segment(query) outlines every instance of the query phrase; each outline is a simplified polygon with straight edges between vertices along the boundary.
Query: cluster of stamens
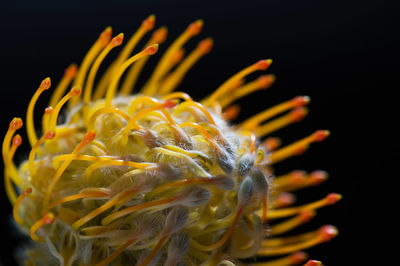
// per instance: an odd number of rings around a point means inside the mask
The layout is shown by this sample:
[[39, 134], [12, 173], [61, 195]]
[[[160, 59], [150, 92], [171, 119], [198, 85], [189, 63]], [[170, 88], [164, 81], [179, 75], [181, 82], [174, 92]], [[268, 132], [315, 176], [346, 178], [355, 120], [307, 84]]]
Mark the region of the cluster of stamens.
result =
[[[306, 260], [303, 250], [329, 240], [338, 233], [333, 226], [327, 225], [315, 231], [288, 237], [281, 235], [309, 221], [315, 214], [316, 209], [336, 203], [342, 196], [333, 193], [318, 201], [295, 207], [292, 191], [319, 184], [328, 177], [324, 171], [304, 172], [299, 170], [275, 177], [271, 166], [288, 158], [301, 154], [313, 143], [323, 141], [330, 133], [325, 130], [319, 130], [304, 138], [284, 147], [280, 147], [280, 140], [269, 135], [274, 132], [302, 119], [307, 113], [308, 97], [300, 96], [272, 107], [236, 125], [228, 124], [240, 111], [236, 101], [251, 93], [270, 87], [274, 80], [274, 75], [266, 75], [246, 83], [244, 78], [253, 72], [266, 70], [273, 60], [261, 60], [238, 72], [200, 102], [194, 101], [187, 93], [174, 91], [192, 66], [212, 49], [213, 41], [209, 38], [204, 40], [185, 58], [183, 46], [192, 37], [200, 33], [203, 23], [199, 20], [191, 24], [169, 47], [161, 58], [152, 75], [136, 95], [130, 95], [136, 84], [139, 74], [149, 58], [166, 39], [167, 29], [162, 27], [154, 32], [144, 49], [131, 56], [139, 41], [154, 27], [155, 19], [153, 15], [146, 19], [127, 43], [117, 58], [96, 82], [96, 75], [103, 61], [110, 51], [122, 44], [124, 37], [122, 33], [111, 39], [111, 28], [107, 28], [89, 50], [78, 69], [75, 64], [70, 66], [54, 91], [42, 118], [41, 136], [37, 137], [37, 129], [34, 124], [34, 107], [40, 95], [51, 87], [50, 78], [44, 79], [29, 103], [26, 118], [27, 135], [31, 148], [28, 159], [18, 167], [13, 163], [13, 157], [22, 140], [15, 132], [24, 125], [20, 118], [13, 118], [3, 142], [2, 153], [5, 166], [5, 188], [13, 207], [14, 220], [37, 244], [27, 251], [26, 263], [30, 265], [49, 265], [55, 262], [64, 265], [141, 265], [241, 265], [241, 259], [257, 257], [253, 265], [296, 265]], [[60, 123], [59, 114], [64, 106], [67, 117]], [[318, 261], [310, 261], [305, 265], [318, 265]]]

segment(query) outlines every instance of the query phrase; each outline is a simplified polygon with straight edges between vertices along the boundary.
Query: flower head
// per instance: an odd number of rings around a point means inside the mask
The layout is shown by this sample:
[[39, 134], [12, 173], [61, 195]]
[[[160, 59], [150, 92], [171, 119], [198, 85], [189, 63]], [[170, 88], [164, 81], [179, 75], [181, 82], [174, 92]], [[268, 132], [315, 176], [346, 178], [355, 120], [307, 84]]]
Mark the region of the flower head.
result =
[[[132, 55], [138, 43], [155, 26], [155, 16], [151, 15], [144, 21], [137, 31], [126, 43], [119, 55], [100, 78], [95, 79], [100, 66], [111, 50], [123, 44], [125, 38], [122, 33], [113, 37], [111, 28], [105, 29], [87, 53], [80, 66], [70, 65], [53, 92], [49, 105], [43, 113], [41, 135], [37, 136], [33, 116], [36, 103], [40, 95], [51, 88], [50, 78], [44, 79], [30, 101], [26, 117], [27, 135], [32, 148], [28, 159], [17, 168], [12, 159], [22, 139], [14, 133], [24, 125], [20, 118], [13, 119], [4, 139], [2, 151], [5, 168], [6, 192], [12, 204], [15, 222], [36, 242], [27, 253], [26, 261], [46, 265], [56, 261], [66, 266], [78, 261], [84, 265], [131, 265], [182, 265], [232, 265], [232, 260], [239, 265], [241, 259], [256, 257], [281, 257], [258, 265], [285, 265], [301, 263], [307, 258], [303, 250], [329, 240], [337, 234], [336, 228], [329, 225], [308, 233], [289, 237], [279, 236], [310, 220], [318, 208], [336, 203], [342, 195], [333, 193], [320, 200], [304, 205], [291, 207], [294, 202], [293, 191], [321, 183], [328, 175], [322, 171], [307, 172], [297, 171], [275, 176], [272, 166], [288, 158], [302, 153], [313, 143], [323, 141], [330, 133], [326, 130], [319, 130], [281, 149], [279, 139], [268, 136], [273, 132], [301, 120], [307, 113], [308, 96], [299, 96], [268, 109], [236, 125], [228, 123], [240, 112], [235, 101], [255, 91], [270, 87], [275, 79], [273, 75], [263, 75], [247, 84], [244, 80], [250, 73], [267, 70], [273, 60], [260, 60], [238, 72], [200, 102], [194, 101], [187, 93], [175, 91], [187, 72], [198, 60], [212, 49], [213, 39], [203, 39], [191, 53], [184, 57], [183, 47], [188, 40], [201, 32], [204, 23], [200, 20], [193, 22], [169, 47], [161, 58], [152, 75], [138, 93], [131, 95], [139, 74], [149, 58], [166, 39], [167, 29], [162, 27], [155, 31], [143, 49]], [[60, 113], [64, 106], [66, 117], [60, 124]]]

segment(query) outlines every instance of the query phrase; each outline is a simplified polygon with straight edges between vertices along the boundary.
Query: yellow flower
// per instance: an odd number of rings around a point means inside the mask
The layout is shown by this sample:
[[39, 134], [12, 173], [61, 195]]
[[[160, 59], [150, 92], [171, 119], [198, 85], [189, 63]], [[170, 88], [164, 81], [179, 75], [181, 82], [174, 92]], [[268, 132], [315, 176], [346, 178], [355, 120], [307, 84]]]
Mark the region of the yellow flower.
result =
[[[228, 123], [239, 113], [239, 107], [233, 102], [253, 92], [270, 87], [274, 81], [274, 75], [266, 75], [247, 83], [243, 79], [253, 72], [266, 70], [272, 63], [270, 59], [258, 61], [235, 74], [201, 102], [194, 101], [187, 93], [174, 91], [192, 66], [212, 49], [213, 41], [209, 38], [204, 40], [188, 55], [184, 57], [183, 47], [190, 38], [200, 33], [204, 23], [200, 20], [193, 22], [167, 49], [148, 81], [137, 94], [131, 94], [139, 74], [149, 58], [166, 39], [167, 29], [162, 27], [155, 31], [141, 52], [130, 56], [140, 40], [155, 26], [155, 16], [151, 15], [146, 19], [96, 84], [97, 71], [109, 52], [123, 43], [123, 33], [112, 38], [111, 28], [106, 29], [89, 50], [78, 69], [76, 65], [70, 65], [55, 89], [42, 118], [41, 137], [37, 136], [33, 118], [35, 104], [41, 94], [52, 86], [49, 78], [44, 79], [29, 103], [26, 118], [27, 135], [32, 148], [28, 159], [18, 167], [13, 163], [13, 157], [22, 140], [15, 132], [24, 125], [20, 118], [13, 118], [3, 142], [2, 153], [5, 166], [6, 192], [13, 206], [14, 220], [35, 242], [27, 252], [26, 263], [30, 265], [49, 265], [55, 262], [64, 265], [72, 265], [78, 262], [82, 265], [151, 265], [225, 265], [242, 264], [241, 259], [260, 257], [254, 265], [289, 265], [301, 263], [306, 259], [306, 254], [300, 251], [329, 240], [337, 234], [336, 228], [329, 225], [308, 233], [287, 237], [279, 236], [312, 219], [317, 208], [336, 203], [342, 196], [334, 193], [314, 202], [301, 206], [289, 207], [293, 202], [292, 191], [315, 185], [326, 179], [327, 174], [321, 170], [308, 173], [297, 171], [278, 176], [273, 175], [272, 165], [303, 152], [313, 143], [324, 140], [330, 133], [325, 130], [319, 130], [281, 149], [279, 139], [268, 137], [271, 133], [303, 118], [307, 113], [308, 97], [299, 96], [268, 109], [236, 125]], [[65, 105], [67, 114], [62, 119], [59, 114]], [[308, 265], [318, 265], [317, 261], [309, 261]]]

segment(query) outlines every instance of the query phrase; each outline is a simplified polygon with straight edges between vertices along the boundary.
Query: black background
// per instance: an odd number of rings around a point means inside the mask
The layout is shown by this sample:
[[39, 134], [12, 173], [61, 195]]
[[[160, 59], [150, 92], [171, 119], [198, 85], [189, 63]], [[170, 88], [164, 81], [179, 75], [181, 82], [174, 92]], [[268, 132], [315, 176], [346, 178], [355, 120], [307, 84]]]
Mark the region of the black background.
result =
[[[311, 111], [306, 120], [275, 133], [287, 144], [318, 129], [329, 129], [333, 133], [326, 142], [316, 144], [302, 156], [281, 163], [276, 168], [278, 175], [294, 169], [316, 170], [323, 169], [330, 173], [330, 179], [320, 187], [306, 190], [299, 195], [299, 202], [303, 203], [318, 199], [330, 192], [339, 192], [345, 196], [337, 205], [322, 209], [306, 229], [311, 229], [327, 223], [336, 225], [341, 232], [333, 241], [308, 250], [312, 258], [321, 260], [327, 265], [362, 265], [361, 261], [374, 257], [375, 250], [371, 244], [373, 222], [377, 207], [370, 184], [378, 191], [382, 189], [377, 181], [382, 174], [379, 164], [388, 163], [397, 146], [392, 143], [390, 152], [382, 153], [374, 149], [384, 146], [389, 137], [386, 133], [384, 123], [377, 112], [386, 105], [380, 96], [390, 97], [381, 81], [383, 74], [387, 80], [394, 74], [394, 70], [385, 70], [383, 55], [392, 47], [385, 39], [383, 2], [344, 0], [322, 0], [213, 1], [100, 1], [92, 2], [66, 1], [62, 3], [47, 1], [1, 1], [0, 31], [1, 131], [5, 134], [9, 123], [15, 115], [24, 118], [29, 99], [43, 78], [50, 76], [54, 85], [60, 79], [66, 66], [74, 62], [79, 63], [92, 43], [106, 26], [112, 26], [115, 34], [124, 32], [128, 38], [149, 14], [157, 15], [157, 26], [167, 25], [169, 30], [169, 43], [191, 22], [200, 18], [205, 22], [203, 32], [187, 45], [187, 50], [192, 49], [200, 39], [210, 36], [215, 40], [215, 48], [191, 70], [179, 88], [200, 99], [240, 69], [260, 59], [271, 58], [275, 60], [268, 72], [277, 75], [276, 83], [267, 91], [260, 92], [241, 100], [243, 112], [240, 119], [298, 95], [309, 95], [312, 100], [310, 106]], [[1, 261], [6, 265], [12, 265], [13, 251], [18, 242], [9, 223], [11, 209], [3, 191], [0, 195], [2, 214], [0, 220], [2, 232], [1, 239]], [[27, 138], [17, 156], [19, 160], [25, 159], [28, 149]], [[38, 110], [45, 107], [50, 95], [45, 95], [38, 105]], [[380, 137], [381, 132], [385, 134], [385, 138]]]

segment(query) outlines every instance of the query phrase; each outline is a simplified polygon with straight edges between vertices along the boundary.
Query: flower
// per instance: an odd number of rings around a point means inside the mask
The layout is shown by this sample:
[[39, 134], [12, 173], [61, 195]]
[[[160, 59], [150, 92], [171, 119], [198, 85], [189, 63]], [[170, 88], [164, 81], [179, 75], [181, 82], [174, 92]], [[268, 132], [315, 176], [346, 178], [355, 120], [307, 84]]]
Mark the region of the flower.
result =
[[[329, 134], [328, 130], [319, 130], [281, 149], [279, 139], [268, 136], [274, 131], [301, 120], [307, 113], [308, 96], [299, 96], [268, 109], [236, 125], [228, 123], [239, 113], [239, 108], [234, 102], [252, 92], [270, 87], [274, 81], [274, 75], [266, 75], [245, 84], [244, 78], [253, 72], [266, 70], [273, 60], [261, 60], [238, 72], [202, 101], [194, 101], [187, 93], [174, 91], [195, 62], [211, 50], [214, 41], [209, 38], [204, 40], [185, 58], [182, 46], [192, 37], [199, 34], [204, 23], [200, 20], [193, 22], [167, 49], [148, 81], [137, 94], [131, 95], [139, 74], [149, 58], [166, 39], [167, 29], [162, 27], [155, 31], [143, 50], [131, 57], [132, 52], [144, 35], [154, 28], [155, 16], [151, 14], [141, 25], [125, 46], [119, 55], [95, 85], [98, 69], [109, 52], [122, 44], [124, 37], [122, 33], [112, 38], [111, 28], [106, 28], [87, 53], [80, 66], [70, 65], [55, 89], [42, 118], [42, 135], [38, 138], [34, 121], [34, 107], [40, 95], [51, 87], [51, 78], [44, 79], [28, 105], [26, 121], [27, 135], [32, 148], [28, 159], [17, 168], [12, 159], [23, 139], [15, 132], [24, 125], [20, 117], [12, 120], [3, 142], [2, 153], [5, 166], [5, 181], [7, 195], [13, 205], [14, 221], [36, 242], [26, 253], [26, 263], [46, 265], [56, 262], [66, 266], [78, 261], [84, 265], [127, 265], [131, 264], [144, 265], [154, 264], [173, 265], [225, 265], [240, 264], [242, 258], [261, 257], [255, 265], [281, 265], [298, 264], [307, 259], [302, 250], [329, 240], [337, 234], [337, 229], [329, 224], [309, 233], [288, 237], [279, 236], [310, 220], [318, 208], [336, 203], [342, 196], [333, 192], [320, 200], [302, 206], [290, 207], [294, 202], [292, 191], [319, 184], [328, 177], [324, 171], [305, 172], [295, 171], [279, 176], [274, 175], [272, 165], [303, 152], [313, 143], [323, 141]], [[67, 110], [65, 120], [58, 116], [65, 105]], [[269, 261], [268, 257], [282, 256]]]

